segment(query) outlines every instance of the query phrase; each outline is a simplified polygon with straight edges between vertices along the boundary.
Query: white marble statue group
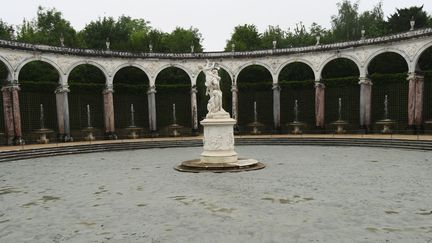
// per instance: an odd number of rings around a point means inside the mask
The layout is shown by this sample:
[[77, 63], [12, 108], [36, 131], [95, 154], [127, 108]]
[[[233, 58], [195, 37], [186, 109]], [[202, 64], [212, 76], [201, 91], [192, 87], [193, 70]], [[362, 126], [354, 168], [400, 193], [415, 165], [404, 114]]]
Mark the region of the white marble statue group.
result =
[[206, 116], [207, 119], [217, 119], [230, 118], [230, 115], [222, 107], [222, 92], [220, 89], [220, 82], [221, 78], [218, 73], [219, 68], [217, 66], [215, 62], [211, 63], [208, 59], [205, 66], [199, 68], [203, 69], [206, 79], [205, 84], [206, 88], [206, 95], [210, 96], [208, 101], [207, 108], [208, 112]]

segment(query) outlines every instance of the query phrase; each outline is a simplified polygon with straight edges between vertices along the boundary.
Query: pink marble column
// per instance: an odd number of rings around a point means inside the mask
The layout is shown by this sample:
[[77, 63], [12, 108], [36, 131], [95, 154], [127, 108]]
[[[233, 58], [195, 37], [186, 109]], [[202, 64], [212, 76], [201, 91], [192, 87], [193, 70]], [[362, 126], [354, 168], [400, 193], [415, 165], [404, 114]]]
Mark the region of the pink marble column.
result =
[[18, 85], [14, 85], [13, 87], [12, 85], [11, 97], [12, 95], [13, 109], [14, 124], [15, 138], [15, 142], [19, 144], [21, 144], [22, 137], [21, 120], [20, 112], [19, 95], [19, 91], [20, 89]]
[[371, 128], [371, 115], [372, 87], [373, 83], [372, 82], [369, 78], [365, 77], [360, 77], [360, 82], [359, 80], [360, 88], [360, 126], [366, 130], [370, 130]]
[[104, 112], [105, 134], [108, 139], [116, 139], [117, 137], [115, 133], [114, 114], [113, 95], [114, 91], [112, 87], [108, 87], [103, 91], [104, 111]]
[[316, 123], [316, 127], [323, 129], [325, 126], [325, 86], [322, 82], [318, 81], [319, 82], [315, 82], [315, 113]]
[[6, 140], [8, 145], [16, 145], [25, 143], [22, 137], [21, 120], [19, 98], [19, 92], [20, 88], [17, 82], [11, 82], [6, 86], [2, 88], [3, 100], [4, 111], [5, 129]]
[[9, 85], [2, 88], [3, 108], [4, 116], [5, 132], [5, 136], [7, 145], [13, 145], [15, 136], [14, 125], [13, 110], [13, 106], [11, 94]]
[[423, 123], [423, 103], [424, 81], [424, 76], [420, 75], [416, 73], [410, 73], [408, 76], [409, 83], [408, 100], [408, 125], [413, 128], [420, 128]]

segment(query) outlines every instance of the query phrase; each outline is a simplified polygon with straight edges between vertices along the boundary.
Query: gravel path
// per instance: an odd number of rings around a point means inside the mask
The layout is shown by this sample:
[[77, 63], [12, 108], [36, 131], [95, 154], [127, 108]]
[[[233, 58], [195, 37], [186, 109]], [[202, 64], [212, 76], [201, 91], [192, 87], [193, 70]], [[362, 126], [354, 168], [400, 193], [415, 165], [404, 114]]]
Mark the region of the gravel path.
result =
[[251, 172], [217, 174], [211, 173], [190, 174], [177, 172], [172, 168], [181, 161], [198, 158], [202, 148], [175, 148], [99, 153], [56, 157], [0, 163], [0, 242], [339, 242], [432, 242], [432, 152], [413, 151], [389, 149], [342, 147], [290, 146], [239, 146], [235, 149], [243, 157], [253, 158], [265, 163], [268, 168]]

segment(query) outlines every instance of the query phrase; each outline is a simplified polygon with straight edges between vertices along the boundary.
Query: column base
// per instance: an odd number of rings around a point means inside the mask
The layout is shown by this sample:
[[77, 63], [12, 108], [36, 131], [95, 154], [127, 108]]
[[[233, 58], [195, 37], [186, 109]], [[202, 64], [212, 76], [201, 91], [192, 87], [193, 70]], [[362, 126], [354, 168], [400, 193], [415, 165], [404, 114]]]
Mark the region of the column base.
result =
[[326, 134], [327, 132], [325, 128], [326, 127], [318, 126], [316, 127], [315, 128], [315, 133], [318, 134]]
[[108, 140], [117, 140], [118, 138], [117, 134], [114, 132], [106, 132], [105, 135], [105, 139]]
[[282, 130], [281, 127], [274, 127], [271, 132], [273, 134], [282, 134]]
[[238, 124], [236, 124], [233, 126], [233, 130], [235, 135], [239, 135], [240, 133], [240, 129]]
[[419, 125], [409, 125], [406, 130], [408, 134], [412, 134], [417, 135], [415, 134], [420, 134], [424, 133], [424, 127], [423, 125], [417, 126]]
[[369, 134], [371, 131], [371, 127], [367, 125], [362, 125], [364, 126], [361, 126], [359, 130], [359, 134]]
[[73, 142], [73, 138], [68, 134], [58, 134], [57, 137], [59, 142]]
[[13, 141], [13, 145], [23, 145], [25, 144], [25, 140], [21, 137], [14, 137]]
[[199, 130], [197, 129], [192, 129], [191, 131], [191, 135], [194, 136], [199, 136]]
[[155, 138], [155, 137], [159, 137], [159, 134], [157, 130], [153, 130], [155, 131], [150, 131], [150, 137]]

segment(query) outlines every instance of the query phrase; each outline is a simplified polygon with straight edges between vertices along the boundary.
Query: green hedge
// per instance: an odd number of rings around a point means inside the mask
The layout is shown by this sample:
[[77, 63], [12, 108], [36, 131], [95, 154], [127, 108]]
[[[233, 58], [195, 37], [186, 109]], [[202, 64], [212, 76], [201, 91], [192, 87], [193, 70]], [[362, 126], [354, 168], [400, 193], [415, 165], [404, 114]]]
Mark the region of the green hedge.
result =
[[[54, 82], [40, 81], [21, 81], [21, 88], [33, 92], [52, 92], [57, 88], [58, 84]], [[391, 83], [396, 83], [407, 80], [407, 73], [398, 73], [396, 74], [373, 74], [370, 77], [375, 85], [379, 85]], [[114, 87], [117, 93], [142, 94], [146, 94], [148, 89], [148, 84], [134, 84], [116, 83]], [[72, 92], [89, 93], [101, 92], [104, 89], [105, 85], [100, 83], [78, 83], [70, 82], [70, 88]], [[324, 84], [328, 87], [347, 87], [355, 85], [358, 85], [359, 78], [356, 75], [351, 77], [337, 78], [327, 79], [323, 79]], [[243, 91], [251, 90], [260, 91], [271, 90], [272, 86], [272, 81], [261, 81], [263, 82], [245, 83], [239, 83], [238, 88]], [[156, 86], [157, 92], [172, 93], [189, 91], [191, 87], [190, 84], [161, 84]], [[287, 88], [291, 89], [300, 88], [313, 88], [314, 84], [314, 80], [292, 81], [283, 80], [279, 82], [282, 88]], [[432, 71], [425, 71], [425, 82], [432, 82]]]

